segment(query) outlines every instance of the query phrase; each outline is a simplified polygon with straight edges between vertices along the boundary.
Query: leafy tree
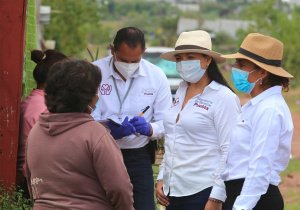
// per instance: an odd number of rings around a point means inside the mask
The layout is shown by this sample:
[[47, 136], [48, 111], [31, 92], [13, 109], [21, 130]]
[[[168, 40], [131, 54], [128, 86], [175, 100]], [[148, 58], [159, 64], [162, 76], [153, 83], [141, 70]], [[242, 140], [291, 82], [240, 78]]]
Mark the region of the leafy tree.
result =
[[[111, 0], [105, 2], [107, 3], [101, 2], [101, 21], [107, 20], [108, 21], [114, 20], [123, 23], [121, 27], [130, 26], [134, 26], [139, 28], [144, 31], [148, 46], [149, 45], [154, 45], [173, 46], [176, 40], [177, 36], [176, 32], [177, 26], [177, 21], [180, 14], [178, 9], [170, 4], [166, 2], [155, 3], [143, 0], [127, 0], [116, 2]], [[112, 14], [108, 12], [113, 7]]]
[[32, 89], [36, 87], [36, 84], [33, 78], [32, 73], [34, 68], [36, 64], [32, 61], [31, 60], [31, 52], [32, 50], [37, 48], [37, 41], [36, 20], [36, 4], [35, 0], [29, 0], [27, 5], [26, 20], [26, 28], [25, 45], [23, 75], [23, 94], [21, 94], [25, 96], [30, 93]]
[[297, 84], [297, 81], [300, 81], [300, 73], [299, 69], [300, 65], [299, 53], [300, 49], [300, 43], [298, 37], [300, 33], [300, 29], [299, 25], [300, 19], [299, 8], [295, 6], [291, 6], [290, 4], [285, 4], [280, 1], [272, 0], [268, 0], [264, 1], [260, 1], [253, 4], [247, 8], [244, 14], [247, 19], [251, 20], [256, 24], [252, 24], [250, 28], [246, 31], [241, 31], [239, 38], [239, 44], [241, 41], [248, 33], [253, 32], [258, 32], [266, 35], [270, 35], [280, 40], [284, 43], [284, 50], [283, 67], [289, 71], [295, 77], [294, 84]]
[[[50, 24], [45, 27], [44, 35], [46, 39], [52, 39], [56, 40], [56, 48], [61, 51], [69, 55], [78, 55], [85, 50], [88, 42], [106, 42], [109, 38], [108, 33], [104, 32], [108, 29], [102, 27], [99, 22], [100, 21], [99, 6], [95, 0], [43, 0], [42, 4], [51, 6], [52, 11]], [[99, 37], [95, 36], [98, 32]]]

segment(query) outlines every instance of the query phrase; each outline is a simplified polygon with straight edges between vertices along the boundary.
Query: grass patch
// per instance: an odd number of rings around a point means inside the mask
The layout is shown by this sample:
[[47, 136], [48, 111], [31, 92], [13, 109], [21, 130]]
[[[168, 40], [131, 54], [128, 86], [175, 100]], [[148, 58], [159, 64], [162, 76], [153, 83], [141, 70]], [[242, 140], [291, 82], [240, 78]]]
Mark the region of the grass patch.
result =
[[16, 190], [13, 188], [9, 189], [5, 189], [5, 188], [0, 186], [0, 209], [3, 210], [32, 210], [32, 205], [30, 200], [24, 198], [22, 190]]
[[290, 189], [286, 195], [285, 196], [289, 199], [285, 200], [285, 208], [283, 209], [288, 210], [298, 210], [300, 209], [300, 205], [299, 192], [298, 192], [295, 190], [291, 189], [291, 191]]
[[281, 175], [282, 177], [286, 176], [291, 173], [300, 172], [300, 160], [295, 159], [291, 159], [289, 162], [289, 164], [287, 168]]

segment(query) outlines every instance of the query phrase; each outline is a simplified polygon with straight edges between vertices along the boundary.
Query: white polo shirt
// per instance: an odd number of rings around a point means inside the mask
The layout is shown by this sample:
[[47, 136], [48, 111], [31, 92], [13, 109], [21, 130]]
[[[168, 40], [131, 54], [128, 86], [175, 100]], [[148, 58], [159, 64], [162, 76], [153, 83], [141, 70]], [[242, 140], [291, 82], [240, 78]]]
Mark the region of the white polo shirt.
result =
[[[190, 99], [181, 111], [182, 106], [188, 85], [185, 81], [181, 83], [177, 92], [172, 106], [166, 116], [164, 123], [166, 132], [165, 135], [165, 152], [164, 156], [157, 179], [163, 179], [164, 184], [163, 188], [165, 195], [179, 197], [191, 195], [199, 192], [209, 187], [214, 186], [210, 196], [225, 202], [226, 196], [224, 184], [219, 175], [224, 169], [232, 126], [236, 123], [236, 118], [240, 110], [240, 103], [238, 97], [228, 88], [214, 81], [212, 81], [204, 90], [202, 94], [199, 94]], [[179, 119], [176, 124], [176, 118], [179, 114]]]
[[223, 180], [231, 180], [245, 178], [245, 181], [240, 196], [238, 196], [234, 204], [234, 210], [239, 210], [243, 209], [248, 210], [253, 209], [262, 195], [266, 193], [270, 183], [277, 186], [280, 182], [280, 173], [287, 167], [290, 156], [292, 134], [294, 128], [290, 111], [281, 93], [283, 87], [279, 86], [275, 86], [266, 90], [252, 99], [242, 107], [242, 112], [238, 119], [238, 123], [232, 134], [226, 169], [222, 175]]
[[[160, 68], [141, 58], [139, 69], [129, 78], [125, 81], [113, 70], [113, 60], [111, 55], [102, 59], [96, 61], [92, 63], [100, 68], [102, 75], [102, 81], [99, 88], [99, 100], [92, 114], [95, 120], [104, 120], [108, 118], [117, 119], [119, 116], [121, 122], [127, 115], [130, 119], [133, 117], [138, 115], [145, 107], [150, 106], [144, 115], [147, 122], [150, 122], [153, 129], [153, 138], [161, 138], [164, 134], [163, 120], [165, 113], [172, 103], [172, 98], [169, 84], [166, 76]], [[149, 137], [141, 135], [140, 136], [134, 135], [130, 135], [116, 141], [121, 149], [138, 148], [145, 146], [149, 141]], [[121, 104], [118, 97], [116, 88], [117, 88], [121, 101], [129, 90], [128, 94], [123, 103], [121, 111], [120, 109]]]

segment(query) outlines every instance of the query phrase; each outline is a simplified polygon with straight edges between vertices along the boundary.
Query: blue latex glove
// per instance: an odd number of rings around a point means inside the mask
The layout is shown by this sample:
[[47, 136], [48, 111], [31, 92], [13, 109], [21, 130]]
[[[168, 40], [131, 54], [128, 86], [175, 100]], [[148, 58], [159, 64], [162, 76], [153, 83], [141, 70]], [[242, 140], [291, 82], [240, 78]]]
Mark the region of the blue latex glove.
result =
[[126, 136], [128, 136], [132, 134], [136, 133], [136, 129], [135, 128], [128, 120], [128, 115], [124, 120], [121, 125], [118, 125], [112, 122], [108, 122], [106, 125], [108, 126], [111, 131], [111, 134], [114, 138], [116, 140], [120, 139]]
[[141, 134], [142, 135], [149, 136], [153, 135], [151, 133], [152, 128], [150, 124], [151, 123], [146, 122], [145, 118], [140, 116], [136, 116], [134, 117], [129, 121], [135, 128], [137, 133]]

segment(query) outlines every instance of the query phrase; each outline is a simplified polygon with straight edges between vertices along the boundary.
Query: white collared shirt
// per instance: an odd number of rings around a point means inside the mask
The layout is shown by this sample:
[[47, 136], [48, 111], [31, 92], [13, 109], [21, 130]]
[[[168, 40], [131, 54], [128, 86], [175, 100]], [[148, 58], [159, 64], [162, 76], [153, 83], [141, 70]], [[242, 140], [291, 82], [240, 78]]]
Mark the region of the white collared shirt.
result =
[[290, 156], [292, 133], [293, 135], [293, 124], [290, 111], [281, 93], [282, 89], [281, 86], [275, 86], [266, 90], [252, 99], [242, 107], [242, 112], [239, 117], [237, 126], [233, 130], [226, 168], [221, 177], [225, 180], [231, 180], [245, 178], [241, 194], [237, 198], [234, 204], [234, 210], [250, 210], [254, 208], [261, 196], [267, 192], [269, 184], [278, 185], [281, 180], [279, 174], [287, 167]]
[[[115, 119], [120, 116], [120, 123], [127, 115], [130, 119], [133, 117], [138, 115], [142, 110], [148, 106], [151, 106], [143, 115], [148, 123], [150, 121], [153, 131], [152, 138], [161, 138], [164, 133], [163, 120], [165, 112], [171, 106], [172, 98], [169, 84], [165, 75], [161, 69], [142, 58], [140, 62], [139, 69], [129, 78], [125, 81], [113, 70], [113, 60], [111, 55], [102, 59], [96, 61], [92, 63], [100, 68], [102, 75], [102, 80], [99, 89], [99, 100], [92, 114], [95, 120], [104, 120], [108, 118], [112, 118]], [[131, 135], [118, 140], [116, 140], [121, 149], [138, 148], [145, 146], [149, 141], [149, 137], [141, 135], [139, 136], [135, 135]], [[122, 100], [129, 88], [128, 95], [123, 104], [121, 112], [119, 112], [120, 104], [116, 89], [117, 87], [121, 100]], [[116, 88], [113, 81], [115, 79]], [[133, 83], [129, 89], [131, 81]]]
[[[224, 170], [225, 161], [227, 156], [228, 144], [232, 126], [236, 121], [236, 117], [240, 111], [240, 105], [238, 97], [228, 88], [218, 83], [213, 81], [204, 90], [202, 94], [199, 94], [190, 99], [181, 111], [182, 105], [184, 100], [187, 88], [187, 82], [181, 83], [175, 97], [173, 104], [165, 118], [164, 123], [166, 132], [165, 135], [165, 152], [157, 180], [163, 179], [164, 185], [163, 187], [165, 195], [178, 197], [191, 195], [199, 192], [209, 187], [214, 186], [210, 196], [211, 197], [224, 201], [226, 197], [224, 182], [220, 179], [220, 172]], [[179, 114], [179, 119], [176, 124], [176, 119]]]

